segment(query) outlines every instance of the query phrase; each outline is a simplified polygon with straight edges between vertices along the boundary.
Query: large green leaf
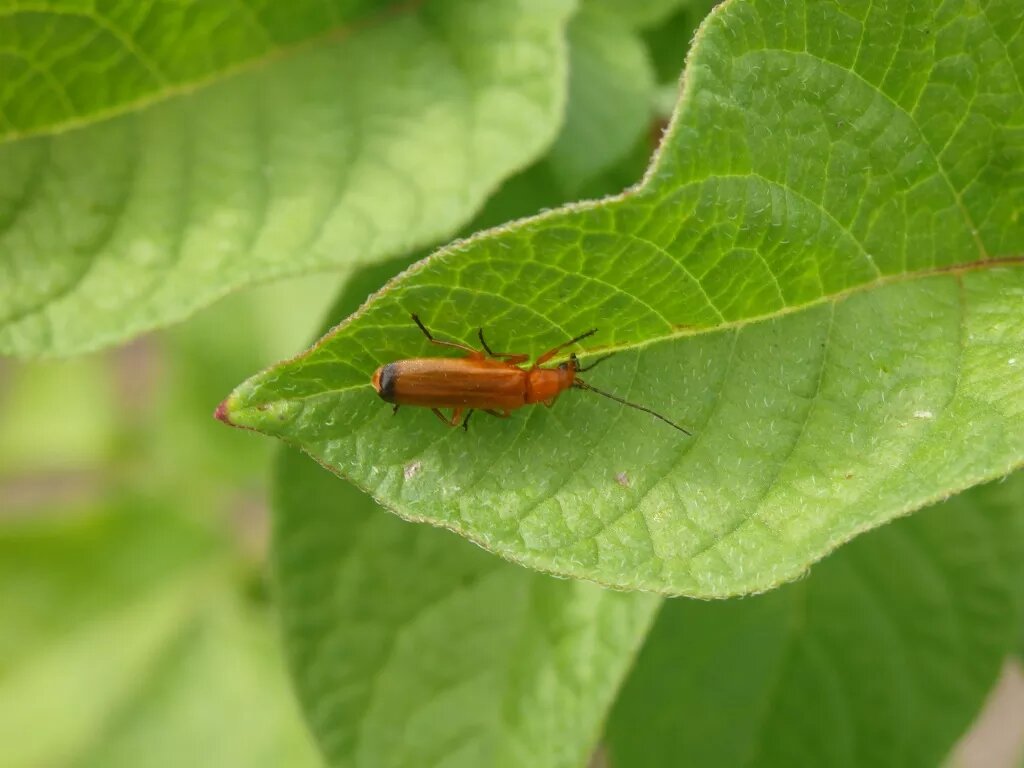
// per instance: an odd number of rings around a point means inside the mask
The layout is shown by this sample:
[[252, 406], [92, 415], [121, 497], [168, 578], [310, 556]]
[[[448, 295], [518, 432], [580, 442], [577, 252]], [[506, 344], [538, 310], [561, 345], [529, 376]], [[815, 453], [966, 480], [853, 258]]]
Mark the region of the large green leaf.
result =
[[[615, 692], [651, 622], [659, 602], [655, 596], [612, 592], [578, 581], [558, 580], [507, 564], [447, 532], [411, 525], [380, 512], [367, 495], [335, 478], [297, 451], [283, 452], [276, 481], [274, 560], [288, 656], [307, 718], [331, 766], [443, 765], [448, 766], [584, 766]], [[405, 468], [410, 481], [422, 470], [414, 461]]]
[[[564, 104], [566, 60], [564, 34], [572, 1], [434, 0], [411, 4], [337, 36], [329, 36], [229, 77], [216, 77], [264, 43], [246, 44], [218, 64], [204, 59], [208, 84], [150, 104], [130, 100], [144, 97], [145, 85], [131, 80], [140, 70], [124, 65], [110, 35], [95, 36], [91, 48], [59, 47], [68, 60], [64, 78], [99, 68], [111, 92], [95, 96], [124, 114], [55, 134], [13, 138], [0, 145], [0, 354], [66, 354], [114, 342], [181, 318], [235, 288], [270, 277], [376, 261], [449, 236], [465, 223], [502, 178], [530, 162], [555, 137]], [[270, 9], [264, 13], [283, 37], [300, 27], [332, 29], [330, 19], [303, 3], [304, 22]], [[197, 4], [198, 24], [185, 50], [216, 48], [218, 40], [197, 33], [226, 11]], [[167, 46], [177, 14], [164, 8], [171, 32], [160, 27], [134, 45]], [[20, 86], [7, 98], [34, 99], [35, 91]], [[55, 35], [69, 23], [58, 14], [50, 14]], [[50, 22], [42, 22], [28, 45], [38, 44]]]
[[[627, 27], [619, 13], [607, 11], [592, 2], [584, 5], [569, 26], [570, 72], [566, 118], [547, 160], [568, 197], [615, 161], [626, 155], [650, 123], [655, 82], [654, 74], [642, 39]], [[650, 3], [638, 3], [629, 7], [640, 8]]]
[[979, 710], [1015, 641], [1024, 571], [1024, 473], [1017, 473], [1009, 482], [981, 487], [869, 534], [816, 566], [808, 579], [760, 597], [723, 602], [667, 600], [610, 718], [607, 739], [612, 766], [653, 766], [936, 766]]
[[[399, 277], [310, 351], [248, 380], [224, 402], [225, 419], [298, 445], [405, 518], [446, 526], [511, 559], [542, 569], [620, 586], [705, 596], [762, 590], [802, 574], [809, 564], [854, 535], [967, 486], [1004, 474], [1024, 460], [1024, 232], [1017, 215], [1024, 202], [1024, 96], [1024, 29], [1018, 3], [991, 3], [984, 8], [889, 0], [850, 14], [833, 2], [732, 1], [716, 9], [697, 35], [675, 119], [644, 184], [619, 198], [559, 210], [452, 245]], [[468, 434], [443, 429], [430, 412], [408, 409], [393, 417], [368, 384], [375, 367], [397, 359], [436, 353], [408, 318], [415, 311], [441, 336], [473, 343], [477, 325], [487, 328], [493, 348], [535, 354], [595, 325], [601, 329], [588, 353], [615, 349], [620, 354], [590, 375], [594, 384], [653, 407], [693, 429], [691, 439], [652, 419], [586, 393], [570, 393], [552, 410], [533, 408], [500, 422], [481, 415]], [[404, 470], [415, 461], [422, 470], [408, 480]]]

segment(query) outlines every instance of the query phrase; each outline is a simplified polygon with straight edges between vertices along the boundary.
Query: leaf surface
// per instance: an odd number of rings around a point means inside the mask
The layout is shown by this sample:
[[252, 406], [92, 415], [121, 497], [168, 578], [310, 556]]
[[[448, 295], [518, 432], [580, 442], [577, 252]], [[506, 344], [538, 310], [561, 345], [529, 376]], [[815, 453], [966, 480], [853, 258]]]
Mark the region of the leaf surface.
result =
[[[507, 564], [447, 532], [408, 524], [380, 512], [366, 494], [332, 476], [299, 452], [288, 450], [279, 457], [275, 497], [274, 561], [286, 644], [294, 678], [310, 724], [331, 766], [399, 765], [494, 766], [584, 766], [616, 690], [658, 607], [656, 596], [613, 592], [580, 581], [558, 580]], [[411, 479], [422, 469], [415, 460], [404, 469]]]
[[938, 765], [980, 709], [1014, 643], [1019, 622], [1020, 584], [1024, 582], [1024, 474], [1018, 472], [1006, 482], [981, 487], [870, 533], [817, 565], [806, 580], [754, 598], [713, 603], [667, 600], [611, 715], [606, 740], [612, 765], [620, 766], [707, 765], [724, 766], [883, 766]]
[[[140, 95], [146, 84], [126, 85], [116, 78], [131, 78], [105, 36], [95, 38], [113, 92], [102, 97], [122, 114], [55, 134], [11, 138], [0, 144], [0, 353], [25, 356], [65, 354], [91, 349], [176, 321], [236, 288], [273, 277], [372, 262], [448, 237], [467, 222], [502, 178], [531, 162], [555, 136], [564, 106], [566, 70], [564, 32], [573, 3], [501, 0], [485, 5], [469, 0], [435, 0], [410, 4], [341, 35], [298, 46], [260, 66], [210, 80], [173, 98], [130, 104], [115, 91]], [[279, 35], [292, 34], [290, 15], [267, 8]], [[304, 5], [307, 26], [316, 26], [329, 7]], [[69, 42], [64, 53], [88, 72], [88, 59]], [[196, 12], [208, 20], [225, 11], [203, 5]], [[206, 61], [222, 75], [233, 63]], [[150, 21], [176, 14], [161, 5]], [[7, 98], [32, 98], [26, 85]]]
[[[563, 209], [454, 243], [400, 276], [310, 351], [244, 382], [223, 404], [227, 420], [295, 443], [405, 518], [449, 527], [508, 558], [541, 569], [623, 587], [700, 596], [721, 596], [763, 590], [799, 575], [814, 561], [857, 534], [975, 483], [1002, 475], [1024, 462], [1024, 230], [1016, 216], [1024, 201], [1023, 26], [1012, 2], [954, 9], [937, 3], [879, 3], [850, 14], [841, 3], [734, 2], [717, 7], [698, 33], [674, 120], [644, 183], [620, 197]], [[408, 319], [415, 311], [438, 336], [475, 344], [476, 328], [483, 325], [493, 348], [536, 355], [592, 327], [600, 327], [583, 360], [609, 349], [619, 354], [587, 377], [595, 385], [651, 407], [694, 431], [691, 439], [652, 419], [587, 393], [571, 391], [553, 409], [529, 408], [501, 421], [478, 416], [468, 434], [443, 429], [426, 409], [391, 414], [369, 385], [374, 368], [397, 359], [439, 354]], [[403, 474], [411, 460], [423, 467], [413, 480]]]
[[139, 3], [127, 0], [99, 3], [40, 0], [31, 3], [5, 2], [0, 10], [0, 40], [4, 41], [0, 70], [0, 142], [40, 132], [57, 132], [184, 91], [287, 52], [293, 47], [330, 33], [340, 35], [369, 12], [394, 4], [377, 0], [300, 0], [284, 5], [245, 0], [229, 4], [204, 3], [199, 0]]

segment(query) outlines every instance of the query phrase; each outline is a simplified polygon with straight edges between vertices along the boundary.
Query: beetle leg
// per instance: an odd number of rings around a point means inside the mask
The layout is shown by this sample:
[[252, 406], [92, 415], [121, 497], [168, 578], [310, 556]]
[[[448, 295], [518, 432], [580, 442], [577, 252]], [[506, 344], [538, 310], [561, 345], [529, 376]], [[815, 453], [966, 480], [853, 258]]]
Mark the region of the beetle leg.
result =
[[393, 415], [397, 414], [397, 413], [399, 409], [399, 404], [394, 404], [393, 409]]
[[502, 354], [496, 354], [492, 356], [503, 360], [507, 363], [513, 365], [518, 365], [529, 360], [529, 354]]
[[439, 408], [431, 408], [432, 412], [444, 423], [448, 426], [453, 427], [460, 426], [459, 421], [464, 409], [462, 408], [456, 408], [452, 410], [451, 418], [446, 417]]
[[478, 337], [485, 352], [491, 357], [501, 359], [510, 364], [516, 365], [524, 362], [529, 359], [529, 355], [525, 354], [501, 353], [495, 353], [491, 350], [484, 337], [482, 328], [478, 328]]
[[454, 409], [450, 418], [445, 416], [439, 408], [431, 408], [432, 412], [447, 426], [454, 427], [459, 425], [459, 418], [464, 410], [460, 408]]
[[474, 411], [473, 409], [469, 409], [462, 423], [462, 427], [464, 431], [468, 432], [468, 424], [471, 416]]
[[511, 411], [506, 409], [504, 410], [488, 409], [484, 409], [486, 413], [499, 418], [507, 418], [511, 416]]
[[549, 408], [553, 406], [557, 399], [557, 394], [556, 396], [543, 401], [544, 406]]
[[437, 345], [450, 347], [463, 350], [469, 353], [473, 356], [482, 357], [481, 352], [461, 343], [436, 339], [425, 326], [416, 314], [412, 314], [411, 317], [430, 342]]
[[495, 353], [491, 350], [489, 346], [485, 340], [482, 327], [478, 328], [478, 337], [483, 348], [489, 356], [496, 357]]

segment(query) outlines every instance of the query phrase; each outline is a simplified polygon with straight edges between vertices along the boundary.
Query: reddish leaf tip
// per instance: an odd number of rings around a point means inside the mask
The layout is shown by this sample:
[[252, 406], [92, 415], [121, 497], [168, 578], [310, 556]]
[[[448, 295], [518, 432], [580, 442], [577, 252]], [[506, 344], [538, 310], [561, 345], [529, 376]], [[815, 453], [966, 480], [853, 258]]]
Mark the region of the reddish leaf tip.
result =
[[217, 407], [213, 415], [217, 420], [229, 425], [234, 425], [228, 414], [227, 401], [225, 398]]

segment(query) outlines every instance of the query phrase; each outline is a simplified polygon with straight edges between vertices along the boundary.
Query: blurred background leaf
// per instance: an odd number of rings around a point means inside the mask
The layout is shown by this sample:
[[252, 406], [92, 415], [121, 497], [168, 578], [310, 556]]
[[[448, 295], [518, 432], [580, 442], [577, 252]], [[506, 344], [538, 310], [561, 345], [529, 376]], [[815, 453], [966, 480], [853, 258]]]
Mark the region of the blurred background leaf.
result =
[[0, 720], [1, 763], [16, 768], [67, 766], [314, 766], [320, 762], [289, 689], [264, 584], [266, 535], [265, 492], [271, 447], [227, 432], [209, 417], [219, 391], [242, 372], [284, 353], [312, 333], [337, 287], [330, 280], [307, 278], [235, 296], [172, 332], [146, 337], [119, 351], [68, 360], [15, 365], [0, 360]]
[[398, 4], [392, 0], [296, 0], [287, 7], [245, 0], [229, 4], [118, 0], [101, 3], [40, 1], [31, 3], [5, 2], [0, 22], [0, 40], [4, 40], [4, 56], [0, 65], [0, 141], [37, 133], [56, 132], [207, 84], [245, 67], [263, 64], [319, 37], [344, 34], [372, 13]]
[[721, 602], [667, 600], [609, 719], [608, 748], [613, 766], [713, 765], [718, 766], [937, 766], [980, 709], [1014, 643], [1024, 615], [1024, 474], [1018, 472], [1007, 480], [983, 486], [867, 534], [814, 567], [806, 579], [760, 596]]
[[[14, 72], [0, 96], [9, 111], [61, 127], [69, 109], [84, 120], [114, 111], [121, 114], [50, 134], [0, 138], [0, 349], [17, 356], [64, 355], [108, 345], [178, 320], [236, 288], [272, 278], [373, 263], [449, 237], [474, 215], [503, 178], [532, 162], [556, 136], [564, 108], [567, 65], [565, 28], [574, 5], [570, 0], [426, 0], [367, 17], [368, 2], [290, 5], [287, 13], [259, 3], [211, 4], [191, 0], [184, 4], [115, 3], [107, 7], [46, 4], [5, 13], [16, 53], [47, 60], [45, 90]], [[282, 25], [274, 39], [243, 40], [245, 31], [266, 24]], [[102, 103], [76, 103], [77, 88], [87, 89]], [[171, 44], [181, 23], [190, 26], [178, 49]], [[51, 108], [44, 105], [69, 89], [66, 105]], [[325, 33], [301, 46], [287, 42]], [[108, 86], [97, 93], [95, 77]]]
[[317, 765], [315, 752], [294, 708], [271, 630], [267, 606], [233, 590], [223, 547], [208, 531], [186, 523], [180, 515], [140, 499], [126, 498], [120, 504], [63, 511], [63, 515], [0, 527], [0, 590], [4, 607], [3, 666], [0, 670], [0, 727], [5, 765], [14, 768], [45, 766], [242, 766]]
[[[281, 612], [289, 658], [308, 720], [331, 766], [404, 765], [573, 767], [585, 765], [615, 693], [656, 611], [658, 599], [652, 595], [613, 593], [582, 582], [556, 579], [512, 566], [448, 532], [408, 524], [382, 512], [363, 492], [338, 480], [301, 453], [282, 451], [277, 484], [274, 548]], [[406, 470], [412, 477], [418, 470], [413, 462]]]

